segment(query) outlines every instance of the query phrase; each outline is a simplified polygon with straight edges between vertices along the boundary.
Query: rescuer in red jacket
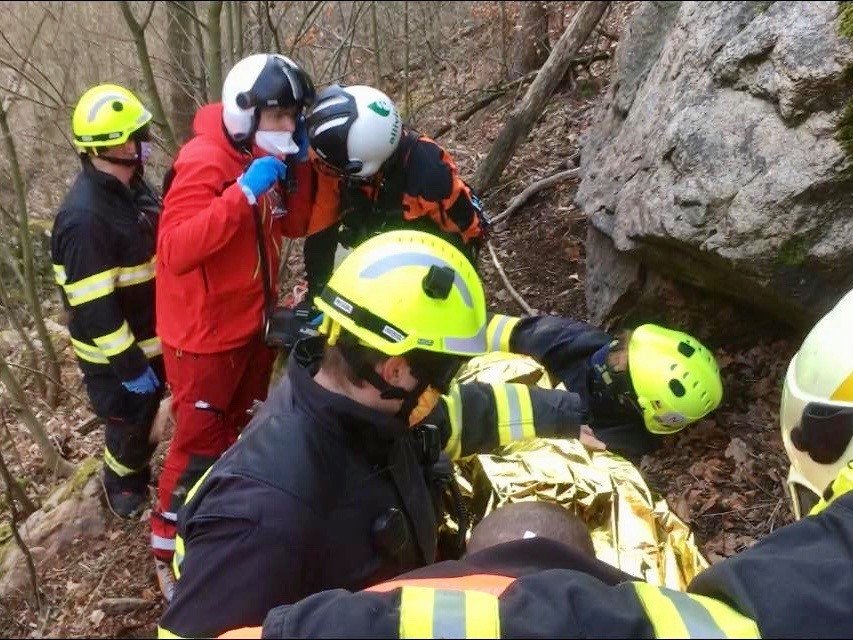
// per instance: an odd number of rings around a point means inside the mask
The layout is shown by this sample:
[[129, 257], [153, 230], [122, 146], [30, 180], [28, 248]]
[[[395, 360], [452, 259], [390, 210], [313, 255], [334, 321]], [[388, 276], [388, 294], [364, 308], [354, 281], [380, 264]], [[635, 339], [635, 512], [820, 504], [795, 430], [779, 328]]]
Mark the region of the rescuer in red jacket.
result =
[[157, 246], [156, 322], [163, 347], [167, 380], [172, 390], [176, 427], [159, 480], [157, 508], [152, 516], [152, 543], [161, 588], [168, 600], [173, 580], [168, 566], [174, 551], [176, 516], [188, 490], [236, 438], [249, 419], [247, 412], [255, 399], [265, 400], [275, 353], [263, 340], [264, 315], [273, 303], [282, 238], [305, 236], [310, 213], [313, 176], [307, 158], [308, 145], [302, 112], [315, 99], [311, 78], [293, 61], [279, 54], [253, 54], [235, 64], [223, 83], [222, 102], [201, 107], [194, 120], [194, 136], [181, 149], [164, 183], [164, 205]]

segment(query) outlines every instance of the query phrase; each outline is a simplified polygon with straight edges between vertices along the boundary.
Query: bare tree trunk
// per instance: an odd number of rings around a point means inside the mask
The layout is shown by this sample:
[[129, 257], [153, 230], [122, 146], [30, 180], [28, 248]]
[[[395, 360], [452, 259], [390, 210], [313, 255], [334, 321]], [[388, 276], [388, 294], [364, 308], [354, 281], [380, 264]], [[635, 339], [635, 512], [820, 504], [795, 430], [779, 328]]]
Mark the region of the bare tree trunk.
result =
[[192, 5], [192, 0], [180, 0], [167, 3], [168, 24], [167, 29], [167, 41], [170, 60], [177, 76], [170, 88], [170, 97], [172, 120], [178, 144], [182, 144], [192, 135], [192, 122], [195, 110], [195, 103], [192, 98], [191, 89], [195, 71], [190, 35], [193, 28], [193, 20], [191, 11], [188, 5]]
[[376, 4], [375, 0], [371, 4], [371, 26], [372, 44], [374, 52], [374, 87], [382, 91], [382, 81], [381, 58], [379, 49], [378, 26]]
[[256, 22], [258, 30], [258, 48], [259, 52], [266, 52], [267, 48], [266, 37], [266, 26], [263, 17], [266, 13], [264, 4], [264, 0], [257, 0], [255, 14], [256, 12]]
[[[0, 474], [7, 488], [7, 495], [10, 502], [13, 498], [21, 504], [22, 512], [19, 514], [24, 520], [31, 514], [35, 512], [38, 508], [29, 497], [26, 492], [13, 477], [5, 462], [1, 447], [0, 449]], [[6, 419], [5, 410], [0, 410], [4, 424]]]
[[[35, 345], [24, 328], [11, 305], [5, 285], [1, 277], [0, 279], [0, 302], [6, 310], [7, 317], [23, 343], [26, 347], [28, 359], [32, 368], [37, 370], [38, 366], [38, 353]], [[44, 376], [36, 376], [36, 382], [39, 392], [42, 396], [46, 395], [46, 388]]]
[[508, 28], [505, 2], [500, 2], [501, 30], [501, 75], [502, 79], [507, 77], [509, 68], [508, 61], [509, 54], [508, 47]]
[[234, 13], [235, 23], [235, 62], [243, 58], [244, 57], [243, 34], [244, 25], [243, 16], [243, 2], [239, 1], [234, 4], [236, 4]]
[[574, 56], [587, 39], [608, 6], [607, 1], [588, 1], [581, 6], [571, 22], [554, 47], [548, 59], [542, 67], [531, 85], [522, 101], [512, 112], [485, 159], [479, 167], [472, 182], [478, 191], [485, 192], [495, 184], [512, 156], [519, 141], [527, 135], [544, 108], [553, 92], [565, 74]]
[[139, 23], [134, 17], [127, 0], [120, 0], [119, 5], [134, 41], [138, 56], [140, 65], [150, 97], [153, 115], [162, 132], [167, 152], [173, 155], [177, 150], [176, 139], [169, 120], [166, 116], [154, 76], [144, 32], [151, 14], [149, 13], [148, 18], [143, 23]]
[[410, 62], [410, 48], [409, 25], [409, 2], [404, 0], [404, 102], [405, 114], [404, 119], [408, 120], [411, 116], [412, 111], [409, 84]]
[[44, 426], [33, 413], [28, 404], [24, 393], [7, 364], [4, 356], [0, 353], [0, 379], [12, 400], [19, 405], [20, 409], [18, 416], [25, 425], [41, 451], [46, 467], [51, 470], [55, 470], [58, 475], [64, 477], [70, 476], [75, 467], [64, 459], [51, 441]]
[[209, 2], [206, 22], [207, 26], [208, 42], [206, 61], [208, 76], [208, 92], [210, 101], [219, 101], [221, 97], [222, 81], [222, 65], [221, 56], [222, 48], [221, 25], [222, 0]]
[[234, 2], [230, 0], [227, 0], [224, 5], [225, 11], [226, 35], [226, 43], [225, 62], [229, 70], [234, 64], [234, 22], [233, 18], [234, 8]]
[[514, 33], [512, 49], [514, 53], [510, 70], [511, 78], [519, 77], [542, 66], [548, 55], [548, 15], [545, 1], [535, 0], [520, 3], [520, 28]]
[[[24, 292], [32, 315], [36, 330], [43, 347], [46, 358], [46, 365], [51, 377], [56, 380], [60, 380], [60, 368], [57, 354], [45, 324], [40, 301], [38, 296], [31, 233], [29, 227], [29, 221], [25, 187], [16, 149], [10, 130], [4, 106], [0, 103], [0, 132], [3, 138], [3, 146], [8, 162], [17, 204], [19, 225], [18, 229], [22, 255], [23, 271], [25, 282]], [[59, 387], [54, 384], [48, 384], [46, 400], [50, 406], [54, 406], [58, 397]]]

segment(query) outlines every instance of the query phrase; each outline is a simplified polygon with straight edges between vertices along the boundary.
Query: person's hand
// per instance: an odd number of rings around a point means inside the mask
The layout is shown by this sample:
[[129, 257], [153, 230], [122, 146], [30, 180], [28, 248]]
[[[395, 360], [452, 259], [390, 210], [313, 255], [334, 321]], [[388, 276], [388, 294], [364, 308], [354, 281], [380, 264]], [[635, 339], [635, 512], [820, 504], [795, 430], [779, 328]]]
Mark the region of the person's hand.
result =
[[596, 437], [593, 430], [587, 425], [581, 425], [580, 427], [579, 440], [584, 447], [591, 451], [602, 451], [606, 450], [606, 445]]
[[296, 121], [296, 127], [293, 136], [294, 143], [298, 145], [299, 151], [294, 156], [295, 160], [302, 163], [308, 159], [309, 143], [309, 139], [306, 122], [304, 115], [300, 115]]
[[237, 181], [251, 205], [256, 204], [258, 198], [274, 186], [278, 180], [285, 180], [287, 169], [285, 163], [273, 156], [266, 156], [255, 159]]
[[160, 386], [160, 382], [150, 365], [149, 365], [145, 372], [136, 378], [126, 381], [122, 381], [122, 385], [130, 392], [138, 394], [143, 394], [152, 393]]

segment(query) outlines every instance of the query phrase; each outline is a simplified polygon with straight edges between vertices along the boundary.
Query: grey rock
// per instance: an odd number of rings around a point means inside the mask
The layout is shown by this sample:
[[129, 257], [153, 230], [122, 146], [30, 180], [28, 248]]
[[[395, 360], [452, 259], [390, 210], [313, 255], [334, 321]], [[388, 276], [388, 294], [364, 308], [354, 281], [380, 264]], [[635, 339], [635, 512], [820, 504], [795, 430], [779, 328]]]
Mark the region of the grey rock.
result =
[[836, 120], [853, 93], [853, 45], [837, 33], [838, 3], [774, 2], [643, 2], [626, 27], [615, 57], [616, 67], [610, 89], [598, 109], [597, 121], [582, 139], [581, 182], [575, 200], [589, 218], [586, 296], [592, 321], [602, 323], [641, 299], [652, 300], [668, 278], [762, 315], [807, 327], [853, 285], [853, 221], [848, 204], [853, 194], [853, 166], [836, 139]]

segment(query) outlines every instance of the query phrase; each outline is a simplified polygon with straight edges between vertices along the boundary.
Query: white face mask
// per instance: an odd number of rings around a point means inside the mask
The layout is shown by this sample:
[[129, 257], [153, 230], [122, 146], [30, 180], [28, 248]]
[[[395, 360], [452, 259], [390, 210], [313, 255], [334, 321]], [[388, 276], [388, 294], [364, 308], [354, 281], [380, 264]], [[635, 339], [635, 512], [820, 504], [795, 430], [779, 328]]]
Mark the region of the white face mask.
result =
[[282, 131], [270, 131], [264, 130], [255, 132], [255, 143], [263, 150], [273, 155], [281, 157], [297, 153], [300, 150], [293, 140], [293, 133]]

